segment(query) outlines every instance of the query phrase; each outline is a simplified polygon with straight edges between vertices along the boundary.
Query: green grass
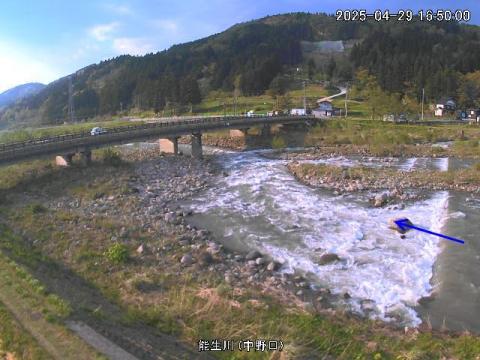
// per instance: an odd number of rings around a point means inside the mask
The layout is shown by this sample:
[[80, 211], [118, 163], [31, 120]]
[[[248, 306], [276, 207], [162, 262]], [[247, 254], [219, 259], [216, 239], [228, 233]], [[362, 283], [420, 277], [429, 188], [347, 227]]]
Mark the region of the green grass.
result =
[[436, 142], [455, 141], [455, 146], [447, 152], [440, 148], [434, 148], [429, 150], [431, 154], [447, 154], [451, 156], [480, 156], [478, 141], [480, 137], [480, 127], [468, 125], [439, 125], [431, 126], [407, 124], [395, 124], [381, 121], [346, 119], [335, 119], [333, 120], [325, 120], [311, 130], [307, 137], [307, 145], [314, 146], [351, 145], [368, 147], [369, 152], [373, 155], [381, 156], [390, 155], [408, 155], [415, 152], [416, 145], [428, 145]]
[[9, 311], [0, 302], [0, 358], [2, 359], [7, 358], [7, 353], [13, 354], [14, 359], [37, 360], [50, 359], [51, 357], [38, 343], [29, 333], [25, 331], [22, 327]]
[[[227, 114], [234, 114], [234, 99], [233, 94], [219, 91], [209, 93], [200, 104], [194, 107], [194, 113], [205, 115], [223, 115], [225, 110]], [[276, 100], [267, 94], [256, 96], [239, 96], [237, 99], [237, 113], [244, 113], [253, 109], [256, 113], [266, 113], [273, 110]], [[329, 92], [324, 88], [318, 85], [308, 85], [306, 88], [306, 95], [309, 102], [313, 105], [317, 99], [328, 96]], [[299, 107], [303, 108], [303, 89], [288, 91], [291, 98], [293, 107]], [[223, 104], [225, 102], [225, 108]]]

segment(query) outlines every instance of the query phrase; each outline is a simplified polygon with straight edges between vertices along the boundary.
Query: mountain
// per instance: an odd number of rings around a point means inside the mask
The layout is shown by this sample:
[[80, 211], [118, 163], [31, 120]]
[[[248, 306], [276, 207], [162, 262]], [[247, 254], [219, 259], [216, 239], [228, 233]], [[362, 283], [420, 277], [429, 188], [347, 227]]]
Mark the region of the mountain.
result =
[[27, 124], [49, 124], [62, 123], [67, 117], [69, 80], [73, 86], [73, 96], [76, 118], [83, 119], [99, 115], [107, 115], [134, 108], [145, 110], [175, 109], [180, 112], [201, 101], [202, 95], [212, 90], [238, 91], [246, 95], [260, 94], [270, 87], [279, 86], [281, 77], [291, 79], [295, 68], [308, 69], [308, 76], [339, 81], [352, 81], [355, 73], [360, 68], [365, 68], [375, 75], [384, 90], [417, 96], [425, 88], [429, 97], [451, 96], [456, 93], [462, 75], [480, 69], [480, 36], [478, 27], [451, 22], [422, 22], [417, 19], [411, 22], [358, 22], [336, 21], [335, 17], [322, 14], [293, 13], [267, 17], [235, 25], [223, 32], [196, 41], [173, 46], [168, 50], [140, 57], [122, 56], [95, 64], [80, 70], [70, 76], [55, 81], [36, 94], [28, 97], [0, 111], [0, 126]]
[[39, 83], [28, 83], [26, 84], [20, 85], [10, 89], [0, 94], [0, 108], [15, 103], [15, 102], [24, 98], [28, 96], [33, 95], [41, 91], [46, 85]]

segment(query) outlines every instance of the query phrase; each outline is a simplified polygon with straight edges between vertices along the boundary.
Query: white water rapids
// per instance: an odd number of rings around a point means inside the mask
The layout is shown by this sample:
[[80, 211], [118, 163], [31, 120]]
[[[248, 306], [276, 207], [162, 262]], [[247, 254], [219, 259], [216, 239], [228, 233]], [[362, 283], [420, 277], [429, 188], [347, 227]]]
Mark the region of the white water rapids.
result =
[[[304, 272], [319, 285], [326, 286], [334, 293], [341, 294], [347, 291], [351, 298], [345, 302], [354, 311], [362, 312], [361, 300], [373, 300], [376, 308], [369, 316], [387, 321], [398, 319], [407, 325], [417, 325], [422, 321], [414, 309], [419, 299], [430, 294], [433, 289], [431, 283], [433, 264], [440, 251], [440, 239], [420, 232], [411, 231], [404, 240], [388, 228], [388, 218], [408, 216], [415, 224], [440, 233], [447, 216], [448, 192], [431, 192], [426, 200], [410, 203], [402, 210], [375, 209], [369, 206], [363, 197], [356, 195], [336, 196], [330, 191], [313, 189], [298, 182], [288, 171], [283, 160], [272, 160], [261, 157], [258, 152], [219, 152], [217, 160], [229, 175], [219, 179], [216, 186], [192, 200], [190, 205], [227, 246], [246, 249], [256, 248], [284, 264], [283, 271], [289, 272], [298, 271]], [[373, 158], [365, 162], [340, 157], [325, 160], [307, 161], [311, 163], [333, 163], [344, 166], [361, 164], [369, 166], [391, 166], [405, 170], [427, 168], [448, 169], [448, 159], [423, 159], [391, 160], [385, 163]], [[342, 260], [323, 266], [318, 264], [321, 254], [336, 253]]]

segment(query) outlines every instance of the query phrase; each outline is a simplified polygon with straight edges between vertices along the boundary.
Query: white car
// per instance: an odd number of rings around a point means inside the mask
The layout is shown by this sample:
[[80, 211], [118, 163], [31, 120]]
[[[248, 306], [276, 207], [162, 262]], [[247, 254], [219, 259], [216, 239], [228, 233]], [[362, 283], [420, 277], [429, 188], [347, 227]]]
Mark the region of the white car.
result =
[[100, 127], [96, 127], [92, 128], [91, 132], [90, 132], [92, 136], [99, 135], [103, 134], [107, 132], [106, 130]]

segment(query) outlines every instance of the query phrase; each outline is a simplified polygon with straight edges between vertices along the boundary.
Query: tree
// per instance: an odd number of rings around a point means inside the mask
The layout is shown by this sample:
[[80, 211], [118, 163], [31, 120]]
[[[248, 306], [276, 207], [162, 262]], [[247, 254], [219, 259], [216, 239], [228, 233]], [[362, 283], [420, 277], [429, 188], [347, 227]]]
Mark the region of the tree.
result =
[[287, 92], [285, 95], [277, 97], [277, 109], [275, 110], [289, 110], [292, 106], [292, 101], [291, 97]]
[[355, 84], [352, 90], [352, 95], [362, 98], [366, 103], [370, 113], [372, 120], [376, 120], [377, 116], [387, 113], [397, 113], [401, 111], [399, 94], [391, 94], [383, 91], [378, 83], [377, 78], [369, 73], [366, 69], [360, 69], [356, 74]]
[[336, 63], [334, 58], [332, 57], [330, 57], [325, 67], [325, 73], [328, 79], [330, 79], [333, 77], [336, 67]]
[[285, 76], [279, 75], [278, 75], [271, 81], [268, 91], [267, 89], [268, 94], [274, 98], [279, 95], [284, 95], [286, 92], [288, 88], [288, 80]]
[[480, 71], [474, 71], [476, 72], [469, 73], [465, 75], [461, 78], [461, 83], [458, 90], [458, 96], [460, 104], [465, 107], [471, 107], [480, 105]]
[[313, 59], [309, 59], [307, 66], [308, 72], [308, 78], [312, 80], [316, 72], [316, 65], [314, 60]]
[[180, 89], [180, 96], [183, 104], [187, 105], [188, 104], [196, 104], [200, 103], [202, 99], [200, 91], [197, 80], [193, 76], [189, 76], [182, 81]]

